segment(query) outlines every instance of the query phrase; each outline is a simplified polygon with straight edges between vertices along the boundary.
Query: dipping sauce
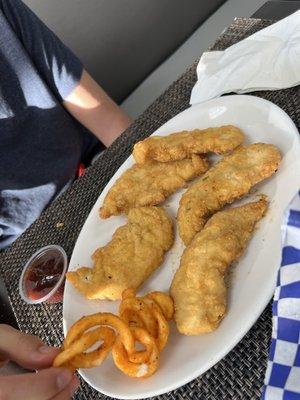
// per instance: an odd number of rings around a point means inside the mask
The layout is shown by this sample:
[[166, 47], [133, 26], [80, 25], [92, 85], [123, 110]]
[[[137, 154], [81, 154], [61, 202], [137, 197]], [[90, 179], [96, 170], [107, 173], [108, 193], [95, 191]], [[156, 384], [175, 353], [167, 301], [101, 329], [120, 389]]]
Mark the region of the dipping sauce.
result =
[[24, 268], [20, 281], [20, 294], [24, 300], [30, 303], [38, 303], [43, 301], [52, 302], [62, 301], [64, 277], [67, 263], [66, 255], [63, 249], [58, 246], [53, 245], [41, 249], [33, 255]]
[[64, 262], [60, 254], [54, 251], [50, 252], [47, 252], [38, 257], [30, 266], [27, 270], [25, 274], [24, 279], [25, 290], [28, 297], [33, 300], [36, 300], [47, 295], [54, 288], [58, 282], [63, 272], [64, 266]]

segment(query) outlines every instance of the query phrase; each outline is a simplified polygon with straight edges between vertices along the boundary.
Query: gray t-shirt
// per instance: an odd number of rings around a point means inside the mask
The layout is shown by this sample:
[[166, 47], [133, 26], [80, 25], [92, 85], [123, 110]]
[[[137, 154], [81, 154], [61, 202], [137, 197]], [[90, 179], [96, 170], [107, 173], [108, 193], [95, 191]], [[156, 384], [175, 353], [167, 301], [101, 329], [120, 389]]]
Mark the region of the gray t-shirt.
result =
[[39, 216], [42, 211], [74, 177], [79, 163], [96, 144], [97, 140], [65, 110], [61, 103], [74, 88], [80, 79], [83, 69], [82, 65], [74, 55], [37, 17], [21, 0], [0, 0], [0, 249], [9, 245]]

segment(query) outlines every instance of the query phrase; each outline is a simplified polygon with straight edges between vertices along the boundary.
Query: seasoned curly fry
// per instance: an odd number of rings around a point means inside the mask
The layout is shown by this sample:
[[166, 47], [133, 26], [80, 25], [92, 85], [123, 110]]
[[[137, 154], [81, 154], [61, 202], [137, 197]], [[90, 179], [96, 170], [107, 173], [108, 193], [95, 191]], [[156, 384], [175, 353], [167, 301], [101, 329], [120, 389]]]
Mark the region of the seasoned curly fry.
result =
[[126, 318], [127, 310], [131, 311], [133, 314], [137, 314], [137, 317], [141, 320], [143, 325], [141, 327], [145, 328], [152, 336], [156, 336], [157, 330], [156, 320], [154, 319], [151, 311], [147, 304], [141, 299], [135, 298], [129, 298], [122, 300], [119, 309], [119, 314], [121, 318], [128, 324], [131, 322]]
[[120, 305], [119, 310], [120, 317], [130, 326], [145, 328], [155, 339], [159, 350], [161, 353], [167, 342], [169, 334], [169, 326], [167, 321], [173, 317], [174, 311], [174, 307], [172, 299], [166, 294], [159, 292], [152, 292], [143, 297], [134, 297], [134, 291], [130, 289], [123, 292], [123, 299]]
[[171, 320], [173, 318], [174, 310], [174, 304], [172, 298], [168, 295], [162, 292], [156, 291], [148, 294], [144, 297], [154, 300], [161, 308], [164, 315], [167, 320]]
[[112, 352], [113, 358], [116, 365], [119, 369], [127, 375], [132, 377], [139, 378], [145, 378], [151, 376], [157, 370], [159, 361], [159, 351], [157, 347], [154, 339], [145, 329], [132, 327], [131, 329], [134, 339], [143, 344], [146, 348], [146, 352], [149, 356], [147, 362], [140, 362], [139, 357], [134, 360], [134, 356], [130, 360], [121, 340], [118, 339], [113, 347]]
[[86, 316], [82, 318], [71, 327], [65, 339], [64, 346], [67, 347], [81, 336], [87, 330], [96, 326], [103, 325], [108, 326], [113, 328], [117, 331], [126, 350], [130, 353], [134, 352], [134, 341], [132, 335], [128, 326], [117, 316], [111, 313], [97, 313], [92, 315]]
[[[101, 364], [108, 354], [115, 341], [115, 333], [111, 328], [105, 327], [101, 327], [91, 331], [85, 332], [81, 337], [72, 342], [58, 355], [54, 361], [53, 366], [56, 367], [64, 366], [72, 370], [79, 368], [88, 368], [97, 366]], [[85, 353], [92, 345], [100, 340], [103, 340], [103, 344], [95, 350], [89, 353]]]
[[[118, 317], [110, 313], [98, 313], [92, 315], [86, 316], [77, 321], [69, 330], [65, 339], [61, 353], [56, 357], [53, 363], [55, 367], [63, 366], [69, 369], [74, 370], [81, 368], [90, 368], [100, 365], [106, 357], [114, 344], [116, 336], [116, 331], [126, 350], [130, 354], [135, 352], [134, 340], [131, 332], [127, 324]], [[98, 341], [103, 341], [102, 345], [92, 352], [85, 353], [90, 347]], [[89, 329], [96, 328], [92, 330]]]
[[[144, 378], [151, 376], [158, 369], [159, 354], [167, 343], [169, 332], [168, 320], [172, 318], [174, 311], [173, 300], [167, 295], [160, 292], [153, 292], [143, 297], [136, 297], [133, 288], [123, 291], [120, 309], [120, 317], [110, 313], [98, 313], [83, 317], [71, 327], [65, 339], [61, 353], [55, 358], [53, 366], [57, 367], [62, 366], [73, 371], [79, 368], [90, 368], [100, 365], [106, 357], [111, 349], [115, 364], [122, 371], [131, 377]], [[99, 341], [104, 341], [96, 350], [90, 352], [86, 350]], [[143, 350], [136, 350], [134, 342], [139, 342], [146, 348]]]
[[161, 352], [166, 345], [168, 340], [169, 334], [169, 326], [167, 321], [162, 311], [162, 310], [153, 300], [145, 298], [144, 300], [146, 304], [150, 306], [153, 316], [156, 320], [157, 324], [157, 331], [155, 337], [158, 348], [160, 352]]

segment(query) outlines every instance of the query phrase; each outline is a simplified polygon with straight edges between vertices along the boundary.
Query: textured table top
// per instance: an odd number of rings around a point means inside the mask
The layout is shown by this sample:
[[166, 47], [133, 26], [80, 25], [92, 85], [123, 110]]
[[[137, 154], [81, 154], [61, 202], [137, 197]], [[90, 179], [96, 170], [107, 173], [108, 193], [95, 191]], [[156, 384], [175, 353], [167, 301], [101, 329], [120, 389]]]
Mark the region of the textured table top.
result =
[[[18, 281], [22, 267], [26, 261], [35, 250], [47, 244], [60, 244], [70, 257], [77, 237], [92, 207], [99, 195], [114, 173], [130, 154], [134, 143], [149, 135], [165, 122], [189, 106], [190, 92], [196, 80], [196, 62], [161, 96], [155, 101], [131, 127], [108, 149], [104, 152], [95, 165], [88, 169], [86, 174], [75, 182], [70, 189], [51, 205], [31, 227], [5, 252], [0, 255], [0, 271], [8, 290], [9, 295], [20, 329], [38, 335], [49, 344], [60, 345], [63, 339], [62, 324], [62, 304], [50, 305], [46, 304], [31, 306], [24, 303], [18, 293]], [[243, 339], [226, 357], [204, 374], [190, 383], [170, 393], [160, 396], [159, 399], [251, 399], [259, 399], [264, 376], [271, 333], [271, 309], [269, 305], [255, 325]], [[252, 19], [236, 19], [217, 41], [211, 49], [218, 50], [224, 49], [260, 29], [269, 25], [271, 21]], [[284, 90], [257, 92], [252, 94], [272, 101], [287, 112], [299, 128], [300, 124], [299, 87]], [[82, 381], [81, 390], [76, 394], [75, 399], [87, 399], [106, 398]]]

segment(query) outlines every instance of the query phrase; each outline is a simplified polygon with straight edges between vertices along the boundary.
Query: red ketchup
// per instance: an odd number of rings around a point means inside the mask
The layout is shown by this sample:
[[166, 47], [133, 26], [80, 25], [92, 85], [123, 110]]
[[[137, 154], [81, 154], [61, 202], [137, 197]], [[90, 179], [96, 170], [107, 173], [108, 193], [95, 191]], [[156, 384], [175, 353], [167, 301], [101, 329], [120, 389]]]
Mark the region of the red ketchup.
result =
[[[22, 276], [22, 297], [34, 303], [45, 301], [52, 303], [58, 302], [62, 300], [64, 282], [63, 275], [65, 274], [66, 264], [66, 257], [64, 251], [57, 246], [47, 246], [46, 248], [42, 249], [33, 256], [25, 267]], [[53, 294], [49, 295], [53, 290]]]

